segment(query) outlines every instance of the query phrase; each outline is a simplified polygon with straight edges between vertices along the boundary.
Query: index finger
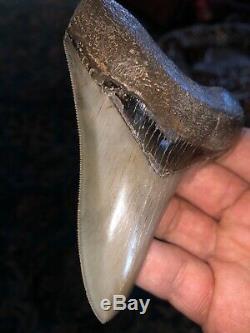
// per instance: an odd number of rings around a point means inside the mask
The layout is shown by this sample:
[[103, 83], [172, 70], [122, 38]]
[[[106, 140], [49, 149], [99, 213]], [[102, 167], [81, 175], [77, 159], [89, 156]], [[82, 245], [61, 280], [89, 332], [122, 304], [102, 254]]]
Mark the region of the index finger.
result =
[[214, 280], [212, 272], [210, 268], [206, 263], [175, 245], [153, 240], [137, 280], [137, 284], [141, 287], [147, 290], [157, 296], [168, 301], [187, 316], [201, 325], [205, 322], [208, 312], [214, 286]]

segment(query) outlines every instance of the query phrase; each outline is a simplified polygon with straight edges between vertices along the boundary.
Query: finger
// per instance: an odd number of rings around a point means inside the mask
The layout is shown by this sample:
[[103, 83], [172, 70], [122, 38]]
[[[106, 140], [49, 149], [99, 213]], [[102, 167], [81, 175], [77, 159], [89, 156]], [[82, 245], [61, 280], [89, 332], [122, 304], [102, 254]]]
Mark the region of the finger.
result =
[[200, 324], [205, 322], [211, 300], [214, 283], [213, 279], [213, 275], [208, 265], [187, 252], [173, 245], [154, 240], [151, 246], [137, 281], [138, 285], [159, 297], [168, 301], [180, 311], [193, 320]]
[[218, 158], [217, 162], [230, 170], [231, 170], [244, 179], [249, 183], [250, 181], [250, 130], [245, 128], [242, 132], [240, 139], [238, 143], [230, 152], [219, 159]]
[[[246, 190], [240, 197], [233, 206], [224, 211], [223, 217], [222, 217], [219, 230], [217, 236], [216, 253], [223, 253], [223, 260], [226, 262], [235, 262], [240, 266], [245, 268], [249, 273], [250, 271], [249, 259], [250, 249], [250, 190]], [[210, 264], [213, 263], [216, 256], [210, 258]]]
[[247, 238], [247, 242], [250, 250], [250, 237], [249, 239], [250, 233], [249, 227], [250, 225], [250, 189], [249, 189], [243, 193], [236, 202], [233, 206], [224, 211], [223, 217], [222, 224], [230, 225], [231, 224], [235, 226], [235, 227], [239, 226], [243, 226], [246, 227], [246, 232], [240, 234], [240, 235], [243, 241], [246, 236]]
[[218, 226], [216, 222], [210, 217], [181, 198], [174, 197], [171, 201], [156, 231], [155, 236], [161, 240], [165, 240], [179, 246], [204, 260], [205, 260], [214, 254], [216, 238], [216, 234]]
[[215, 163], [211, 163], [201, 167], [195, 167], [187, 171], [177, 189], [177, 194], [199, 208], [206, 213], [217, 219], [220, 219], [222, 212], [233, 204], [237, 199], [249, 186], [247, 182], [225, 168]]

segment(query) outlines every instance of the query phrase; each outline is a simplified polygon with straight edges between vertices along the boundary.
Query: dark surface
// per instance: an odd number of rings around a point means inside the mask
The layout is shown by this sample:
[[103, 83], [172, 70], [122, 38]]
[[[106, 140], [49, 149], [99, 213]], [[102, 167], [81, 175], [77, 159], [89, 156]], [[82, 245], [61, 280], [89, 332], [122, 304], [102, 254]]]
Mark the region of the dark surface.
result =
[[242, 107], [245, 111], [246, 119], [246, 125], [250, 127], [250, 28], [250, 24], [246, 23], [230, 22], [219, 23], [210, 25], [198, 24], [168, 33], [160, 39], [160, 45], [165, 52], [182, 70], [185, 73], [194, 80], [202, 85], [213, 86], [217, 85], [225, 88], [233, 94], [240, 102]]
[[[77, 1], [48, 0], [26, 1], [6, 1], [0, 0], [0, 23], [0, 85], [0, 106], [1, 128], [0, 141], [2, 154], [0, 172], [1, 179], [0, 264], [0, 332], [52, 333], [101, 332], [145, 332], [196, 333], [201, 330], [163, 301], [153, 298], [148, 312], [142, 317], [132, 312], [125, 312], [121, 314], [110, 323], [104, 326], [98, 323], [88, 305], [82, 283], [76, 243], [76, 214], [79, 165], [77, 129], [69, 77], [62, 45], [63, 34]], [[147, 294], [136, 288], [132, 296], [148, 298]]]

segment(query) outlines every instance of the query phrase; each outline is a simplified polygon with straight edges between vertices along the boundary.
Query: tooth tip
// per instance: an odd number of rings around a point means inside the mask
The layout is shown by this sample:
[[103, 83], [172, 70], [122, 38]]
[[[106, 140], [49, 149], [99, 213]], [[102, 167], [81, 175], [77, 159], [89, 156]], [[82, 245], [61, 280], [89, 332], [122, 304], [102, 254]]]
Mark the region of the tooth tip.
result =
[[[87, 293], [88, 299], [91, 307], [95, 315], [99, 321], [103, 324], [104, 324], [111, 320], [117, 313], [117, 311], [115, 311], [111, 308], [110, 310], [103, 310], [101, 307], [101, 300], [99, 296], [95, 295], [93, 289], [92, 290], [91, 294]], [[111, 299], [111, 297], [105, 296], [103, 298]]]
[[117, 313], [113, 310], [105, 311], [100, 309], [100, 308], [98, 309], [92, 305], [91, 306], [93, 311], [98, 320], [103, 324], [104, 324], [111, 320], [116, 314]]
[[99, 321], [103, 324], [104, 324], [111, 320], [116, 314], [116, 312], [112, 310], [108, 311], [104, 311], [97, 313], [95, 311], [95, 314]]
[[[101, 263], [92, 266], [88, 260], [89, 256], [84, 260], [84, 265], [82, 265], [83, 276], [86, 293], [91, 307], [98, 320], [103, 324], [111, 320], [118, 312], [112, 308], [105, 310], [100, 306], [103, 299], [108, 299], [112, 305], [113, 295], [128, 295], [128, 290], [130, 287], [128, 281], [123, 281], [124, 283], [123, 287], [117, 284], [117, 278], [117, 274], [119, 277], [119, 272], [114, 270], [112, 275], [107, 272], [111, 270], [106, 270]], [[88, 268], [86, 271], [86, 264]], [[118, 279], [121, 280], [121, 278]]]

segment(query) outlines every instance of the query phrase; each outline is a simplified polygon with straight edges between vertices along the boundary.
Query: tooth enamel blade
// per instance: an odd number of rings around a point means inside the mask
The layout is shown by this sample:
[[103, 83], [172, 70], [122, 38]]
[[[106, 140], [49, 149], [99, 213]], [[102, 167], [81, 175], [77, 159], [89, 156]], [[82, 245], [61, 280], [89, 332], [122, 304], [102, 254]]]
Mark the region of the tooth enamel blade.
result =
[[162, 177], [156, 174], [148, 162], [126, 123], [109, 97], [91, 77], [86, 68], [81, 62], [70, 39], [66, 34], [64, 43], [70, 72], [76, 106], [80, 139], [81, 166], [78, 223], [78, 236], [81, 267], [85, 287], [89, 301], [94, 312], [100, 321], [104, 323], [112, 318], [115, 314], [114, 310], [104, 311], [101, 307], [101, 300], [106, 299], [112, 300], [113, 295], [123, 295], [128, 296], [134, 283], [157, 225], [169, 200], [173, 193], [180, 176], [178, 172]]

